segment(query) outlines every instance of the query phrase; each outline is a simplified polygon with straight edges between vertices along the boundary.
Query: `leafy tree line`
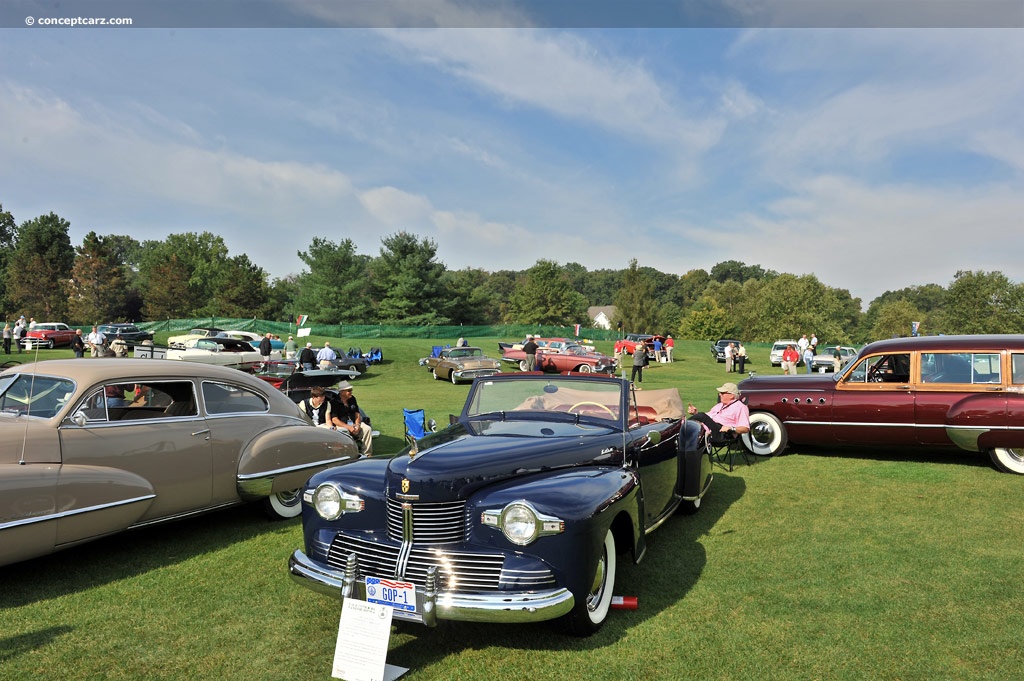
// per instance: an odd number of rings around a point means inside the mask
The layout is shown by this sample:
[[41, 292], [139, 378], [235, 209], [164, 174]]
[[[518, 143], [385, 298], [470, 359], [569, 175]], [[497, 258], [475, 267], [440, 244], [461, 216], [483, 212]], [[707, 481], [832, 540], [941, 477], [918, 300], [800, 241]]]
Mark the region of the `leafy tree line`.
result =
[[71, 244], [68, 221], [52, 213], [18, 224], [0, 205], [0, 303], [8, 321], [22, 314], [44, 320], [86, 324], [116, 320], [155, 320], [219, 316], [287, 320], [303, 313], [319, 324], [483, 325], [497, 324], [586, 325], [588, 306], [615, 305], [613, 323], [625, 332], [657, 332], [702, 339], [736, 336], [753, 343], [814, 333], [825, 342], [857, 343], [909, 333], [913, 322], [920, 322], [922, 333], [1012, 333], [1024, 329], [1024, 284], [1016, 284], [1000, 272], [959, 271], [947, 287], [931, 283], [883, 293], [862, 312], [861, 301], [846, 290], [829, 287], [812, 275], [797, 276], [731, 260], [676, 276], [640, 266], [634, 258], [624, 270], [590, 270], [578, 263], [561, 264], [543, 258], [525, 271], [450, 270], [437, 259], [437, 243], [403, 231], [383, 238], [377, 256], [360, 253], [351, 238], [335, 242], [316, 237], [298, 256], [305, 266], [300, 273], [273, 280], [245, 255], [231, 255], [222, 238], [209, 232], [173, 234], [161, 241], [138, 241], [128, 236], [88, 233], [78, 247]]

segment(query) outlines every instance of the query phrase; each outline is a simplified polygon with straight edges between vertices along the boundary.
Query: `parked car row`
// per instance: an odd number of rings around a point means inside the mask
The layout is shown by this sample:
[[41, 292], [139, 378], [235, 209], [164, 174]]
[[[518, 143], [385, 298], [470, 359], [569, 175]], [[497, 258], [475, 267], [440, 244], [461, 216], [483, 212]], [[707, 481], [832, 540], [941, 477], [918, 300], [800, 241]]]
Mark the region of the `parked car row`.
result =
[[[584, 373], [615, 373], [618, 363], [616, 359], [584, 347], [569, 338], [535, 338], [538, 347], [534, 371], [558, 373], [568, 371]], [[519, 347], [503, 347], [502, 360], [515, 365], [525, 372], [528, 368], [525, 352]]]

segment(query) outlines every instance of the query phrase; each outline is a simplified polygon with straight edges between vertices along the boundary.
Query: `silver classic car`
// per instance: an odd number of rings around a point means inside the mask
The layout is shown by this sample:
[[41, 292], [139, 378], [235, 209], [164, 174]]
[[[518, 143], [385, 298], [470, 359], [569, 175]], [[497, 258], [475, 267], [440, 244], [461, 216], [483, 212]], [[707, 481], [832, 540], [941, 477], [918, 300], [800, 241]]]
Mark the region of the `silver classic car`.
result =
[[358, 459], [357, 446], [346, 432], [313, 427], [290, 398], [263, 381], [233, 369], [166, 360], [112, 359], [49, 360], [13, 367], [0, 373], [0, 566], [34, 557], [120, 531], [251, 501], [261, 501], [273, 517], [295, 517], [300, 511], [299, 490], [312, 473]]

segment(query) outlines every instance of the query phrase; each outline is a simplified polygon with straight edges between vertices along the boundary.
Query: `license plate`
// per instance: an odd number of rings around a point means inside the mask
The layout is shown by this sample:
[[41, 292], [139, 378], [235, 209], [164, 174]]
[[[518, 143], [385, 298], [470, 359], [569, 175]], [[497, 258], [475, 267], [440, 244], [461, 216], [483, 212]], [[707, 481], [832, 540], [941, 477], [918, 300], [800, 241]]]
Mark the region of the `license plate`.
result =
[[399, 610], [410, 612], [416, 612], [416, 595], [414, 583], [371, 577], [366, 577], [365, 583], [366, 587], [367, 602], [386, 605]]

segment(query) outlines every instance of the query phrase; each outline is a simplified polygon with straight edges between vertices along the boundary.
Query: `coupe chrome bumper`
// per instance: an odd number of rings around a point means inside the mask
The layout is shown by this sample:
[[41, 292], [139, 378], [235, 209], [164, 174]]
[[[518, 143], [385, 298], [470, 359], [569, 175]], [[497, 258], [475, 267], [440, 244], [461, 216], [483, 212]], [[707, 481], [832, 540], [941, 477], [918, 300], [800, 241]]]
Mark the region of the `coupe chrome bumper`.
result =
[[[395, 609], [393, 618], [435, 626], [438, 620], [503, 623], [528, 623], [554, 619], [569, 612], [574, 607], [574, 597], [566, 588], [532, 592], [473, 594], [441, 593], [436, 586], [436, 574], [432, 567], [426, 587], [416, 587], [416, 613], [410, 613]], [[292, 579], [305, 587], [343, 600], [348, 597], [366, 600], [365, 579], [356, 576], [356, 563], [354, 554], [349, 556], [348, 565], [344, 572], [313, 563], [302, 551], [296, 550], [289, 559], [289, 572]]]

